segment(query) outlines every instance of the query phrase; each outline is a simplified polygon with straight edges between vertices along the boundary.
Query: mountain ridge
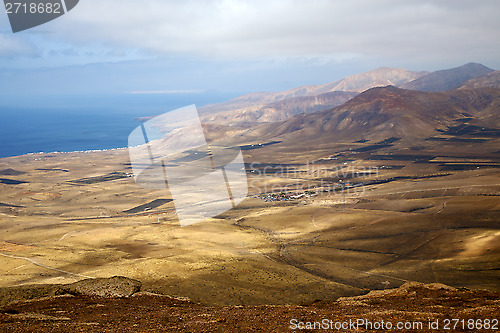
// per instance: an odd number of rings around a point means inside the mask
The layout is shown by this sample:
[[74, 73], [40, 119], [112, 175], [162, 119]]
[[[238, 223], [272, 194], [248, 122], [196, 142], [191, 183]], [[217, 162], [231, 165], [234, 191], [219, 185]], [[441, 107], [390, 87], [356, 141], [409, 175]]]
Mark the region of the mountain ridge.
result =
[[481, 64], [472, 62], [461, 66], [449, 69], [436, 71], [425, 75], [411, 82], [400, 85], [401, 88], [429, 92], [435, 92], [456, 89], [462, 86], [467, 80], [478, 78], [493, 72], [493, 69], [487, 67]]
[[490, 88], [500, 88], [500, 71], [493, 71], [483, 76], [466, 81], [459, 89], [472, 89], [489, 87]]
[[200, 107], [200, 113], [204, 122], [215, 123], [222, 125], [250, 125], [254, 124], [284, 121], [297, 114], [321, 111], [341, 105], [358, 94], [372, 88], [388, 86], [389, 85], [405, 89], [428, 92], [436, 92], [457, 89], [465, 85], [470, 81], [469, 85], [463, 88], [494, 87], [500, 87], [500, 76], [493, 70], [481, 64], [475, 63], [469, 63], [459, 67], [432, 72], [414, 71], [398, 68], [382, 67], [363, 73], [347, 76], [342, 79], [325, 84], [302, 86], [279, 92], [258, 92], [241, 96], [226, 102]]
[[314, 103], [315, 99], [309, 97], [315, 97], [321, 99], [323, 94], [334, 93], [337, 95], [337, 101], [329, 105], [332, 107], [338, 106], [349, 99], [342, 98], [341, 96], [348, 96], [352, 97], [365, 90], [373, 87], [391, 85], [389, 84], [399, 85], [406, 82], [410, 82], [426, 74], [428, 72], [414, 72], [403, 69], [385, 67], [382, 67], [363, 73], [352, 75], [339, 80], [324, 84], [316, 85], [302, 86], [281, 92], [260, 92], [248, 94], [241, 96], [226, 102], [206, 106], [199, 108], [203, 121], [210, 122], [217, 122], [225, 124], [242, 124], [250, 122], [259, 123], [259, 122], [282, 121], [291, 116], [297, 114], [297, 112], [287, 112], [281, 113], [275, 109], [276, 103], [291, 99], [302, 98], [311, 102], [304, 108], [315, 109], [321, 108], [321, 104]]
[[340, 91], [362, 92], [367, 89], [377, 86], [384, 86], [392, 84], [399, 85], [416, 79], [428, 73], [426, 72], [415, 72], [400, 68], [380, 67], [367, 72], [351, 75], [335, 81], [323, 84], [301, 86], [284, 91], [278, 92], [257, 92], [243, 95], [226, 102], [209, 105], [200, 108], [200, 113], [204, 114], [213, 112], [226, 111], [232, 106], [244, 107], [257, 103], [266, 104], [294, 97], [309, 96], [317, 95], [329, 92]]
[[500, 90], [491, 88], [465, 90], [457, 90], [445, 92], [423, 92], [387, 86], [369, 89], [340, 106], [326, 111], [307, 114], [301, 114], [282, 122], [263, 125], [255, 128], [251, 134], [255, 137], [261, 137], [267, 140], [292, 140], [298, 138], [320, 142], [332, 139], [354, 141], [358, 139], [365, 139], [382, 140], [389, 137], [400, 137], [408, 139], [424, 138], [436, 135], [452, 126], [458, 121], [467, 119], [476, 126], [500, 126], [500, 120], [496, 111], [500, 103]]
[[227, 125], [235, 125], [272, 122], [283, 121], [295, 115], [302, 113], [309, 113], [327, 110], [342, 104], [359, 94], [355, 92], [333, 91], [317, 95], [293, 97], [254, 107], [218, 112], [204, 116], [203, 119], [205, 122], [216, 123], [221, 123]]

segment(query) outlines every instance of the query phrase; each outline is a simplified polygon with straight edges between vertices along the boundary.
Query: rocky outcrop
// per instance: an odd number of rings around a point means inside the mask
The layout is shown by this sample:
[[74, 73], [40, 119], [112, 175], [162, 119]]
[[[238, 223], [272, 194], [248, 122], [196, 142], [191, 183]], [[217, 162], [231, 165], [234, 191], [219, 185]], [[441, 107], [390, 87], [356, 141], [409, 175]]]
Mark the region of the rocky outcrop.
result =
[[73, 295], [81, 295], [105, 297], [128, 297], [140, 291], [141, 287], [141, 282], [121, 276], [116, 276], [109, 278], [87, 279], [63, 286], [60, 290], [65, 293]]
[[0, 305], [4, 305], [13, 302], [27, 301], [47, 297], [62, 295], [87, 296], [110, 297], [128, 297], [140, 291], [141, 287], [141, 282], [121, 276], [116, 276], [108, 278], [85, 279], [71, 284], [48, 284], [30, 285], [4, 288], [0, 288]]

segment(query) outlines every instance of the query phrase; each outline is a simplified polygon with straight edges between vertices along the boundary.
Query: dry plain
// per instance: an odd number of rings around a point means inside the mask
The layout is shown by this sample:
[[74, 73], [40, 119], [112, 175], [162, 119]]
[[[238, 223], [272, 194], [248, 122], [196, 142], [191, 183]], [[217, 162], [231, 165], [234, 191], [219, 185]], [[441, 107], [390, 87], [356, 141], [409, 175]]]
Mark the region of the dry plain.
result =
[[[276, 143], [244, 151], [250, 194], [238, 207], [204, 222], [185, 227], [179, 227], [168, 191], [142, 189], [133, 182], [127, 150], [84, 153], [39, 154], [0, 159], [0, 257], [1, 287], [37, 283], [68, 283], [88, 277], [124, 276], [142, 281], [145, 290], [186, 297], [205, 304], [295, 304], [362, 294], [374, 289], [395, 288], [408, 281], [437, 282], [459, 287], [500, 290], [500, 183], [497, 154], [486, 154], [477, 149], [477, 156], [461, 157], [459, 153], [420, 158], [418, 150], [409, 158], [403, 145], [381, 146], [376, 152], [353, 154], [345, 153], [348, 143], [310, 149]], [[363, 147], [363, 143], [349, 143], [350, 147]], [[376, 159], [385, 154], [392, 158]]]

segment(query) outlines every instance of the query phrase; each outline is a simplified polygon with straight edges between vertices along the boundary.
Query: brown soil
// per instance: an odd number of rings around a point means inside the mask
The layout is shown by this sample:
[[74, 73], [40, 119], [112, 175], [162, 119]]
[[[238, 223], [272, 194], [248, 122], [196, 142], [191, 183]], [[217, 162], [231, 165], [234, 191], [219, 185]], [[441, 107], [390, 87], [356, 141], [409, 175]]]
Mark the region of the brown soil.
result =
[[[325, 324], [346, 323], [364, 320], [364, 324], [333, 331], [346, 332], [358, 332], [373, 331], [369, 325], [381, 325], [382, 321], [386, 332], [389, 322], [394, 327], [400, 322], [413, 327], [397, 331], [404, 332], [433, 332], [437, 331], [456, 332], [468, 331], [481, 332], [490, 332], [495, 324], [498, 330], [498, 319], [500, 315], [500, 293], [482, 290], [457, 289], [440, 284], [405, 283], [401, 288], [374, 291], [362, 296], [341, 298], [335, 301], [318, 301], [308, 305], [278, 306], [235, 306], [217, 307], [207, 306], [184, 299], [138, 291], [129, 297], [108, 297], [90, 296], [91, 282], [85, 282], [89, 286], [83, 292], [10, 303], [0, 308], [0, 331], [5, 332], [266, 332], [289, 332], [300, 323], [314, 325]], [[480, 318], [484, 324], [486, 319], [490, 320], [490, 329], [466, 329], [470, 319], [478, 325]], [[105, 284], [112, 288], [128, 283], [125, 278], [107, 279]], [[451, 322], [449, 329], [445, 329], [446, 319], [460, 318], [457, 326], [453, 329], [454, 322]], [[439, 324], [439, 329], [429, 329], [429, 322]], [[295, 331], [310, 332], [314, 330], [303, 329]], [[98, 281], [99, 288], [103, 288], [103, 281]], [[465, 331], [461, 325], [466, 325]]]

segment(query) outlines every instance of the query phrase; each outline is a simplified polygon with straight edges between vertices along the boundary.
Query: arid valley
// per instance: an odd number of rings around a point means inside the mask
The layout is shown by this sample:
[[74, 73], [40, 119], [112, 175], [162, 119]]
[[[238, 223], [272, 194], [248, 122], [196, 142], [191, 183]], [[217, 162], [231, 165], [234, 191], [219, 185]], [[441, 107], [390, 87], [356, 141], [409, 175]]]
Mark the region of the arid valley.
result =
[[268, 95], [236, 100], [229, 104], [201, 108], [206, 135], [213, 147], [230, 145], [241, 148], [245, 161], [249, 190], [247, 198], [235, 208], [201, 223], [180, 228], [170, 192], [146, 189], [135, 184], [127, 149], [91, 152], [33, 154], [0, 159], [0, 264], [3, 304], [16, 299], [30, 299], [33, 295], [13, 293], [12, 288], [28, 285], [63, 285], [86, 279], [120, 276], [141, 281], [143, 291], [189, 299], [208, 306], [298, 305], [366, 294], [373, 290], [398, 288], [408, 282], [439, 283], [458, 288], [480, 289], [500, 293], [500, 94], [498, 73], [473, 63], [457, 69], [428, 73], [381, 69], [328, 86], [311, 86], [274, 96]]

